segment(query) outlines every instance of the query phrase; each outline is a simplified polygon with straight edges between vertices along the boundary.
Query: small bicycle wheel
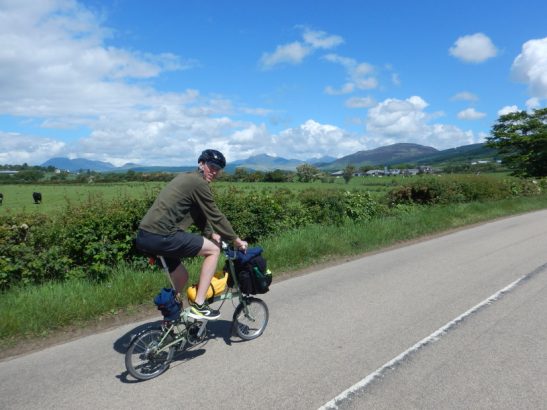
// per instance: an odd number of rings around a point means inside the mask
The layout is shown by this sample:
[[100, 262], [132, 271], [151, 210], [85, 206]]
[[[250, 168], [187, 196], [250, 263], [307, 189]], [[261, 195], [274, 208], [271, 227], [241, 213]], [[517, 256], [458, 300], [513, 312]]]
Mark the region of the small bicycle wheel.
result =
[[174, 340], [171, 334], [162, 341], [165, 331], [158, 327], [146, 330], [136, 336], [130, 344], [125, 356], [125, 363], [127, 371], [135, 378], [141, 380], [148, 380], [158, 376], [167, 370], [174, 355], [175, 351], [175, 345], [170, 346], [164, 350], [159, 344], [166, 345]]
[[264, 331], [267, 325], [269, 317], [269, 312], [266, 303], [260, 299], [251, 297], [246, 297], [237, 307], [234, 313], [233, 320], [233, 324], [236, 334], [241, 338], [245, 340], [251, 340], [260, 336]]

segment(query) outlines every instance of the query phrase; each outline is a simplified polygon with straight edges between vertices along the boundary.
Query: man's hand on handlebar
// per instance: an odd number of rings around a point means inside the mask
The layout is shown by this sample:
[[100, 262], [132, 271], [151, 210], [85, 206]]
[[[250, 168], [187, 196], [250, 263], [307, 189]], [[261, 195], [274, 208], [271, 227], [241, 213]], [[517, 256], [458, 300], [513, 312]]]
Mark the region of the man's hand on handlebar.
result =
[[233, 243], [235, 244], [233, 245], [239, 249], [239, 250], [244, 251], [248, 248], [248, 244], [247, 242], [240, 239], [241, 238], [236, 238]]

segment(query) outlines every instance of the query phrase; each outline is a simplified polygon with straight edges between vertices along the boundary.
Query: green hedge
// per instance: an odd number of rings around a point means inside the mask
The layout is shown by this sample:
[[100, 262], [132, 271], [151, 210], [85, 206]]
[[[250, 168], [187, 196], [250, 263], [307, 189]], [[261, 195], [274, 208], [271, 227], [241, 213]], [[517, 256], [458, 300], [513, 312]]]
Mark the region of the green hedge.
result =
[[403, 185], [395, 188], [388, 192], [387, 201], [392, 206], [403, 204], [438, 204], [459, 203], [475, 201], [496, 200], [518, 195], [533, 195], [538, 194], [542, 191], [543, 181], [539, 181], [511, 178], [504, 179], [490, 176], [473, 176], [469, 175], [459, 176], [441, 175], [443, 176], [426, 176], [414, 179]]
[[[155, 198], [157, 192], [151, 192], [138, 199], [123, 197], [108, 202], [99, 196], [79, 205], [69, 204], [55, 217], [24, 214], [0, 218], [0, 289], [8, 289], [14, 286], [44, 283], [50, 281], [63, 281], [70, 278], [85, 278], [96, 281], [104, 280], [110, 273], [111, 267], [122, 261], [131, 261], [145, 265], [145, 259], [139, 256], [134, 247], [133, 242], [139, 222]], [[309, 190], [297, 195], [288, 190], [268, 191], [244, 191], [235, 189], [216, 193], [217, 203], [240, 236], [254, 243], [267, 236], [313, 223], [338, 224], [348, 219], [357, 220], [370, 218], [385, 211], [384, 207], [372, 200], [368, 194], [342, 191]]]
[[[63, 210], [53, 217], [36, 214], [9, 215], [0, 217], [0, 289], [5, 290], [17, 286], [78, 278], [100, 281], [108, 277], [112, 266], [116, 266], [120, 261], [129, 261], [144, 266], [146, 262], [134, 248], [133, 241], [139, 223], [158, 193], [151, 190], [138, 199], [123, 197], [108, 201], [99, 196], [90, 198], [83, 204], [66, 204]], [[346, 191], [321, 187], [298, 192], [285, 189], [274, 191], [243, 190], [232, 188], [215, 193], [217, 204], [231, 222], [236, 232], [242, 237], [253, 243], [281, 232], [312, 224], [325, 225], [338, 225], [351, 220], [355, 221], [366, 220], [391, 212], [388, 207], [373, 200], [368, 193]], [[437, 176], [412, 179], [409, 183], [391, 190], [386, 197], [386, 203], [399, 209], [417, 204], [440, 204], [499, 199], [517, 195], [534, 195], [545, 189], [545, 180], [536, 181], [480, 176]]]

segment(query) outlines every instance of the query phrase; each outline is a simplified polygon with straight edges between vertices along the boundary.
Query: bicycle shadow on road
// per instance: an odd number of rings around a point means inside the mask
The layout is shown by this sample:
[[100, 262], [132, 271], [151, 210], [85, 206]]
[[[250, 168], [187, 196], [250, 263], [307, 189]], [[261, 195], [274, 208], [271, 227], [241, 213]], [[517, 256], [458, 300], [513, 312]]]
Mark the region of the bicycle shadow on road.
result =
[[[233, 322], [228, 320], [215, 320], [209, 322], [207, 326], [207, 336], [202, 344], [209, 340], [222, 338], [227, 345], [243, 342], [243, 340], [232, 340], [233, 332]], [[162, 321], [161, 319], [155, 321], [144, 323], [130, 330], [116, 340], [113, 345], [113, 349], [120, 354], [125, 354], [128, 348], [133, 336], [148, 328], [161, 325]]]
[[138, 326], [130, 330], [116, 340], [113, 345], [113, 349], [117, 352], [121, 354], [125, 354], [128, 348], [133, 336], [150, 327], [160, 326], [163, 320], [156, 320], [156, 321], [145, 323]]

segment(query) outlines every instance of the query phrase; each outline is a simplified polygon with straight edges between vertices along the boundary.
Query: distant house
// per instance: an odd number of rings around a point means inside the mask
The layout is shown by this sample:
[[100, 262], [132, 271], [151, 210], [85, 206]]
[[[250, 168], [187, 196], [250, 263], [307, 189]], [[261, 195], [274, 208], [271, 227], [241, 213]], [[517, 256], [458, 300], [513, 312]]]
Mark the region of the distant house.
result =
[[20, 171], [12, 170], [0, 170], [0, 174], [7, 175], [13, 175], [18, 173]]
[[406, 169], [402, 170], [402, 175], [405, 176], [412, 176], [416, 175], [421, 171], [418, 169]]

